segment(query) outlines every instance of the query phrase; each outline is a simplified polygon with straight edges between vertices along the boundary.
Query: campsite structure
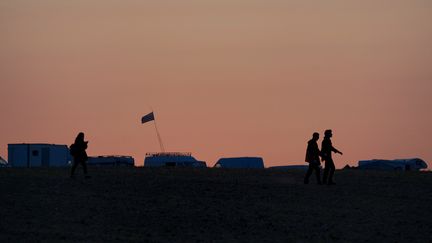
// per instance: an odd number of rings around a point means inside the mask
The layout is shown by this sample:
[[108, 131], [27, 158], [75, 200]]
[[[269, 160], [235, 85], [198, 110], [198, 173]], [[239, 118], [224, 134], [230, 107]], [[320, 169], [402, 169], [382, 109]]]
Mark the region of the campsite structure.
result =
[[61, 167], [70, 165], [71, 157], [67, 145], [48, 144], [42, 143], [24, 143], [20, 144], [8, 144], [8, 160], [9, 164], [13, 167]]
[[130, 156], [110, 155], [108, 156], [92, 156], [88, 158], [87, 164], [90, 166], [134, 166], [134, 158]]
[[199, 167], [197, 168], [208, 167], [204, 161], [199, 161], [192, 156], [190, 152], [166, 152], [164, 145], [157, 126], [154, 112], [153, 111], [141, 117], [141, 123], [143, 124], [148, 122], [153, 121], [155, 128], [160, 147], [161, 152], [147, 153], [144, 160], [144, 167], [162, 167], [166, 166], [173, 167]]
[[263, 169], [264, 167], [264, 163], [262, 158], [260, 157], [234, 157], [232, 158], [222, 158], [217, 161], [214, 167], [219, 168], [246, 168]]
[[417, 158], [414, 158], [410, 159], [406, 159], [384, 160], [380, 159], [368, 160], [362, 160], [358, 162], [358, 169], [369, 170], [389, 170], [412, 171], [418, 171], [422, 169], [426, 169], [427, 167], [427, 163], [421, 159]]
[[278, 170], [299, 170], [304, 171], [308, 170], [309, 165], [286, 165], [282, 166], [272, 166], [267, 169]]
[[9, 167], [9, 165], [7, 161], [5, 160], [0, 156], [0, 168], [3, 167]]
[[207, 167], [205, 161], [199, 161], [192, 156], [191, 153], [173, 152], [157, 152], [155, 153], [147, 153], [144, 162], [144, 167], [161, 167], [165, 166], [174, 167]]

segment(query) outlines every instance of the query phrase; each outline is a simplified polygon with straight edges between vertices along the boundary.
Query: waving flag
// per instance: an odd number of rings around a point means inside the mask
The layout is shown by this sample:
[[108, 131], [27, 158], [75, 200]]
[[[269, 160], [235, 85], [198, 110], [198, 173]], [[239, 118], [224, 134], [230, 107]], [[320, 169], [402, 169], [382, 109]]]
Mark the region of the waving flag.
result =
[[154, 115], [154, 113], [152, 112], [142, 117], [141, 120], [142, 124], [147, 122], [155, 120]]

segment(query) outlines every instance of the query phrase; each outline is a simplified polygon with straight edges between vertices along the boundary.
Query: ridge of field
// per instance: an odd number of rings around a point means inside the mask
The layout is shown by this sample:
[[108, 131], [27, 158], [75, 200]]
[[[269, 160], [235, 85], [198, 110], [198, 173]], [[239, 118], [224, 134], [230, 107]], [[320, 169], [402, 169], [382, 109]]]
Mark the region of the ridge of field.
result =
[[432, 240], [432, 214], [430, 208], [432, 204], [432, 172], [382, 172], [351, 170], [336, 171], [336, 186], [316, 186], [313, 176], [309, 185], [303, 185], [304, 171], [196, 169], [162, 168], [90, 168], [92, 179], [84, 179], [80, 170], [76, 179], [69, 179], [69, 169], [29, 169], [5, 168], [0, 170], [0, 242], [46, 241], [63, 242], [112, 242], [289, 242], [325, 242], [329, 241], [352, 242], [407, 242], [427, 242]]

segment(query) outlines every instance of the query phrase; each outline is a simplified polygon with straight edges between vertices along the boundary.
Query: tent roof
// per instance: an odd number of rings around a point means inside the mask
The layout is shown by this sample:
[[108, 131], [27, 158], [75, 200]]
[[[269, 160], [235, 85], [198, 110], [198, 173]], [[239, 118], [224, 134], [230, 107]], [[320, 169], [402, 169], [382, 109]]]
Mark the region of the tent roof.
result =
[[0, 164], [5, 165], [9, 163], [0, 156]]

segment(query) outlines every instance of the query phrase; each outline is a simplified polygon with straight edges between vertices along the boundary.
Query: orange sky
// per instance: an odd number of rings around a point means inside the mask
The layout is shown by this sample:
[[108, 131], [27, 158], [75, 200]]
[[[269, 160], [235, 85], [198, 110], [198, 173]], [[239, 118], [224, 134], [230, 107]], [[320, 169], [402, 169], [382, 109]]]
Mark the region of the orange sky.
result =
[[7, 158], [7, 143], [36, 142], [71, 144], [79, 131], [84, 131], [89, 141], [89, 155], [116, 154], [133, 155], [138, 165], [142, 164], [145, 153], [160, 150], [153, 124], [140, 125], [140, 117], [154, 109], [160, 132], [168, 151], [189, 151], [212, 166], [218, 158], [226, 156], [262, 156], [267, 166], [304, 163], [306, 143], [314, 131], [322, 132], [329, 127], [334, 130], [333, 144], [345, 154], [334, 158], [338, 169], [346, 164], [356, 165], [359, 159], [419, 157], [432, 162], [432, 97], [432, 1], [422, 0], [325, 1], [237, 0], [153, 0], [79, 0], [69, 1], [47, 0], [1, 0], [0, 5], [0, 69], [1, 99], [0, 156]]

